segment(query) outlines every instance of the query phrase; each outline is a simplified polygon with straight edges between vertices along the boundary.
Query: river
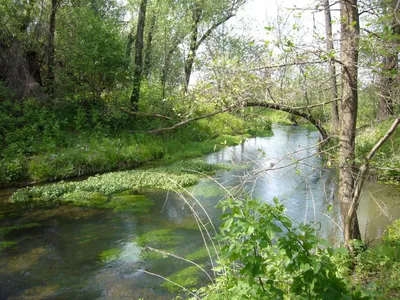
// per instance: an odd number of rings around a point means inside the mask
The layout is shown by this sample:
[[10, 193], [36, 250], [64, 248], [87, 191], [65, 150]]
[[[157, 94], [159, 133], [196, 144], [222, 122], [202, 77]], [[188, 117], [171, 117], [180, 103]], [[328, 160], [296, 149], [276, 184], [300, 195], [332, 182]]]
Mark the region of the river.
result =
[[[170, 299], [181, 290], [159, 276], [186, 286], [200, 286], [209, 282], [207, 275], [186, 261], [146, 249], [146, 245], [192, 260], [210, 273], [210, 261], [203, 245], [202, 236], [188, 206], [178, 193], [153, 190], [140, 192], [156, 203], [150, 210], [139, 213], [115, 212], [111, 210], [59, 205], [51, 205], [43, 207], [17, 206], [5, 202], [13, 190], [2, 190], [0, 196], [0, 242], [8, 247], [0, 248], [0, 299]], [[314, 146], [318, 140], [318, 133], [302, 127], [273, 125], [274, 136], [248, 139], [244, 144], [228, 148], [206, 156], [205, 160], [211, 163], [236, 164], [238, 168], [217, 174], [211, 179], [205, 179], [189, 190], [191, 196], [183, 196], [190, 204], [196, 199], [206, 210], [214, 224], [218, 227], [220, 212], [215, 206], [226, 193], [219, 185], [224, 186], [231, 194], [239, 195], [243, 191], [270, 204], [275, 196], [285, 204], [289, 216], [296, 222], [314, 222], [319, 230], [318, 234], [336, 244], [341, 238], [339, 212], [336, 194], [337, 174], [335, 169], [326, 167]], [[390, 221], [400, 216], [400, 187], [369, 182], [364, 190], [359, 211], [360, 225], [367, 241], [372, 241], [381, 236], [385, 228]]]

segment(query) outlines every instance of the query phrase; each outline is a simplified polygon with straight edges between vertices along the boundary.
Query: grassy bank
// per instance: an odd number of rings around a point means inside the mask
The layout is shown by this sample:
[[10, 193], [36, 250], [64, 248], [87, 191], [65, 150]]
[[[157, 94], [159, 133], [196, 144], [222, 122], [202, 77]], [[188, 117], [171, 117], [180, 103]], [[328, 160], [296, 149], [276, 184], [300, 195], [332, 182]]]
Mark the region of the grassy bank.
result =
[[[239, 144], [248, 136], [271, 135], [271, 123], [262, 117], [241, 117], [226, 113], [191, 123], [175, 130], [156, 134], [135, 133], [135, 131], [145, 131], [156, 128], [168, 127], [178, 122], [144, 117], [135, 119], [109, 107], [101, 107], [85, 110], [79, 105], [71, 105], [54, 109], [36, 102], [26, 101], [23, 105], [9, 108], [14, 110], [12, 114], [5, 116], [0, 123], [0, 134], [4, 141], [0, 146], [0, 186], [60, 180], [85, 175], [89, 175], [111, 171], [131, 169], [150, 161], [161, 160], [160, 164], [168, 164], [183, 159], [197, 157], [220, 149], [226, 146]], [[7, 102], [1, 104], [7, 107]]]

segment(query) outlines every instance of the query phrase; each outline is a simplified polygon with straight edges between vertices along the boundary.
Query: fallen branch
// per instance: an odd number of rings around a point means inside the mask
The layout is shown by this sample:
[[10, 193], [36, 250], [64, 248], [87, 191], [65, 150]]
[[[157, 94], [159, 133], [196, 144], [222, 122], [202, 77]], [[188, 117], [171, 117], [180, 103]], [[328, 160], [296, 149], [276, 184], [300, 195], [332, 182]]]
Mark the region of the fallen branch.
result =
[[148, 131], [133, 131], [133, 133], [152, 133], [150, 134], [159, 133], [165, 131], [169, 131], [185, 125], [191, 122], [206, 118], [208, 118], [221, 113], [226, 112], [233, 110], [236, 106], [237, 105], [233, 106], [216, 111], [212, 113], [196, 117], [185, 120], [174, 125], [170, 127], [161, 128]]
[[164, 115], [154, 113], [136, 112], [129, 109], [124, 108], [120, 107], [119, 106], [119, 110], [120, 110], [128, 114], [132, 115], [143, 116], [154, 117], [161, 118], [169, 120], [174, 120], [174, 118]]
[[[184, 120], [172, 126], [146, 131], [133, 131], [133, 133], [148, 133], [152, 134], [159, 133], [165, 131], [170, 131], [194, 121], [195, 121], [211, 117], [221, 113], [232, 111], [237, 108], [254, 107], [262, 107], [277, 110], [283, 111], [291, 114], [297, 116], [301, 117], [306, 120], [317, 128], [321, 135], [321, 140], [325, 143], [329, 138], [329, 136], [325, 129], [322, 125], [320, 121], [315, 119], [311, 114], [302, 112], [299, 110], [321, 106], [338, 100], [339, 99], [335, 99], [322, 103], [307, 106], [299, 107], [292, 107], [276, 103], [262, 102], [252, 102], [250, 101], [238, 103], [214, 112], [204, 115]], [[159, 117], [170, 118], [165, 116], [154, 114]], [[149, 114], [150, 116], [153, 114]]]
[[265, 107], [271, 109], [283, 111], [289, 113], [293, 115], [299, 116], [303, 118], [309, 122], [317, 128], [321, 135], [323, 141], [327, 141], [329, 137], [329, 136], [319, 120], [314, 119], [311, 114], [304, 113], [295, 108], [275, 103], [259, 102], [248, 102], [244, 104], [244, 106], [249, 107]]

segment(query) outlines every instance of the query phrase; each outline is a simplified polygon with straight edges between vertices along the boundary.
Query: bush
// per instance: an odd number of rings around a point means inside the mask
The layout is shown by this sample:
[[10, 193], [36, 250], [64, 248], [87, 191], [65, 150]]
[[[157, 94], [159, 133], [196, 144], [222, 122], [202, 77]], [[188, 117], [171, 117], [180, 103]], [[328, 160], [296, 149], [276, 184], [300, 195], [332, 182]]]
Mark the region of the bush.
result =
[[270, 205], [251, 199], [238, 200], [230, 198], [221, 202], [220, 207], [225, 211], [229, 208], [230, 212], [223, 215], [224, 222], [220, 227], [221, 232], [217, 239], [223, 246], [221, 250], [219, 264], [215, 269], [221, 275], [217, 277], [216, 282], [200, 290], [200, 296], [205, 299], [351, 299], [352, 295], [344, 281], [338, 275], [338, 265], [333, 261], [334, 252], [332, 248], [320, 245], [322, 241], [316, 237], [315, 229], [310, 226], [300, 225], [295, 228], [289, 218], [284, 215], [284, 206], [275, 198], [275, 205]]

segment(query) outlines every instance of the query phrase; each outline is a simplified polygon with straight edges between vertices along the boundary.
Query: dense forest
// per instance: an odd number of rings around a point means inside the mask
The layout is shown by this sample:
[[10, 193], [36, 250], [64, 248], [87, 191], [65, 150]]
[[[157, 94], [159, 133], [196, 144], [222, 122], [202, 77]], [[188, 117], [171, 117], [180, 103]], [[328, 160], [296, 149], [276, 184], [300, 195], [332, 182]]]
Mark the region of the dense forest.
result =
[[[270, 205], [249, 198], [228, 193], [219, 205], [226, 213], [216, 238], [211, 220], [204, 220], [193, 211], [214, 270], [205, 272], [203, 265], [194, 264], [207, 274], [211, 282], [195, 289], [175, 282], [185, 294], [195, 298], [227, 299], [312, 299], [397, 299], [400, 295], [400, 224], [397, 220], [386, 230], [378, 246], [367, 247], [357, 215], [364, 186], [370, 179], [394, 185], [400, 182], [400, 86], [399, 82], [400, 6], [397, 0], [358, 1], [354, 0], [318, 0], [291, 7], [279, 8], [274, 17], [265, 18], [262, 29], [240, 16], [252, 1], [242, 0], [86, 0], [2, 0], [0, 6], [0, 187], [21, 187], [8, 201], [23, 206], [68, 204], [113, 209], [127, 205], [107, 200], [109, 196], [129, 189], [137, 191], [146, 188], [179, 191], [218, 171], [226, 170], [226, 166], [208, 164], [195, 158], [244, 142], [247, 138], [272, 136], [271, 123], [305, 127], [319, 132], [318, 153], [324, 167], [338, 171], [337, 194], [343, 238], [341, 247], [334, 247], [321, 240], [312, 224], [297, 224], [284, 214], [285, 206], [277, 199]], [[7, 230], [0, 230], [0, 253], [16, 245], [6, 240]], [[82, 181], [61, 181], [102, 173]], [[51, 181], [60, 181], [54, 184], [34, 185]], [[0, 210], [0, 221], [7, 218]], [[264, 172], [275, 169], [272, 163]]]

